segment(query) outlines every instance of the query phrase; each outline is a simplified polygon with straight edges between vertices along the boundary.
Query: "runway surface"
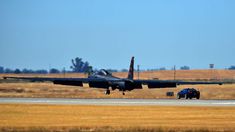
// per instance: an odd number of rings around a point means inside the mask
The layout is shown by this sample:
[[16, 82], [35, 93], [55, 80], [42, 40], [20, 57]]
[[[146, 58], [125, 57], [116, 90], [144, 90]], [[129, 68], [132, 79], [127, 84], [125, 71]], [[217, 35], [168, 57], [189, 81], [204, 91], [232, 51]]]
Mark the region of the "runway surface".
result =
[[11, 103], [18, 104], [47, 104], [66, 105], [113, 105], [118, 106], [116, 105], [123, 106], [235, 106], [235, 100], [187, 100], [181, 99], [183, 100], [171, 99], [72, 99], [54, 98], [0, 98], [0, 104], [7, 104]]

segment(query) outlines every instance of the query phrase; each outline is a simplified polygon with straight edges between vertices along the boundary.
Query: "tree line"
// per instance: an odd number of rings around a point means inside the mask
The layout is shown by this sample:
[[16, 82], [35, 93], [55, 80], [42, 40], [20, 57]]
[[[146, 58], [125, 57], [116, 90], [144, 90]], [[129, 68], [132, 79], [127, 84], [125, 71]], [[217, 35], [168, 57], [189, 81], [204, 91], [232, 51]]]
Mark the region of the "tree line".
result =
[[[0, 73], [13, 73], [18, 74], [22, 73], [27, 74], [35, 74], [33, 73], [40, 74], [57, 73], [76, 73], [86, 73], [90, 74], [94, 71], [95, 71], [91, 65], [87, 61], [83, 61], [82, 58], [76, 57], [76, 58], [71, 60], [72, 65], [70, 67], [71, 70], [65, 71], [65, 69], [60, 70], [55, 68], [52, 68], [48, 70], [43, 69], [35, 70], [25, 68], [21, 70], [21, 69], [16, 68], [16, 69], [5, 68], [1, 66], [0, 67]], [[129, 70], [127, 69], [117, 70], [115, 69], [106, 69], [110, 72], [126, 72]], [[168, 70], [164, 67], [159, 67], [161, 68], [155, 69], [139, 70], [142, 71], [149, 71], [164, 70]], [[182, 66], [178, 69], [183, 70], [190, 70], [190, 67], [188, 66]], [[235, 65], [233, 65], [228, 68], [225, 69], [231, 70], [235, 70]], [[173, 70], [175, 69], [170, 69]], [[135, 70], [137, 70], [136, 68]]]
[[55, 68], [51, 68], [48, 70], [44, 69], [34, 70], [25, 68], [21, 70], [22, 69], [17, 68], [15, 69], [5, 68], [1, 66], [0, 67], [0, 73], [13, 73], [18, 74], [22, 73], [27, 74], [35, 74], [33, 73], [40, 74], [57, 73], [66, 73], [64, 72], [69, 73], [67, 72], [72, 73], [86, 73], [91, 74], [89, 73], [93, 72], [93, 69], [87, 61], [83, 61], [82, 58], [76, 57], [76, 58], [71, 60], [72, 64], [70, 67], [72, 69], [67, 71], [64, 69], [60, 70]]

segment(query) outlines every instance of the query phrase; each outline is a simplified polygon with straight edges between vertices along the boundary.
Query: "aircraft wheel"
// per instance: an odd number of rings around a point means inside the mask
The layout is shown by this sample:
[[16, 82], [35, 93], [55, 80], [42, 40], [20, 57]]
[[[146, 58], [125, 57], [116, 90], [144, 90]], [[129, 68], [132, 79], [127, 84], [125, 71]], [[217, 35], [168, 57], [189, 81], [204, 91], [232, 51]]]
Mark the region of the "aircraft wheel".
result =
[[106, 90], [105, 94], [108, 95], [110, 94], [110, 90], [108, 90], [110, 89]]
[[112, 85], [111, 89], [114, 90], [117, 88], [113, 86]]

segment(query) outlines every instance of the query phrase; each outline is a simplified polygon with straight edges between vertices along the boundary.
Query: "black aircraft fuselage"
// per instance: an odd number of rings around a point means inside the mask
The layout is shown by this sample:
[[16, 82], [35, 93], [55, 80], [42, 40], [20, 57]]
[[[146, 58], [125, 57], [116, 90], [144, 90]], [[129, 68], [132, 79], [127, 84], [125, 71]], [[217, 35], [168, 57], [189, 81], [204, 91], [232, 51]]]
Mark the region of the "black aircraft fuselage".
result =
[[92, 87], [101, 88], [105, 88], [107, 89], [106, 94], [110, 94], [110, 92], [109, 88], [113, 89], [111, 90], [119, 89], [121, 91], [132, 90], [134, 89], [131, 89], [126, 86], [128, 83], [132, 83], [133, 81], [132, 79], [124, 78], [119, 78], [114, 76], [109, 72], [103, 69], [102, 69], [98, 71], [89, 76], [88, 77], [88, 78], [93, 79], [98, 79], [105, 80], [107, 81], [93, 82], [89, 82], [89, 86]]

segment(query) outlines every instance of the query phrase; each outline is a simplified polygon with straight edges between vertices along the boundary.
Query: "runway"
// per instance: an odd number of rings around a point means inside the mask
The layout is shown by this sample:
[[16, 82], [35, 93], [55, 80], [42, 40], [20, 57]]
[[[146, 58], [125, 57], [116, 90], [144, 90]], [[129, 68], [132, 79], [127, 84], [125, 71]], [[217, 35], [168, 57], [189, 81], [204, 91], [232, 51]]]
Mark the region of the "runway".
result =
[[45, 104], [64, 105], [104, 105], [123, 106], [235, 106], [235, 100], [190, 100], [164, 99], [72, 99], [54, 98], [0, 98], [0, 104], [10, 104], [8, 103], [17, 104]]

